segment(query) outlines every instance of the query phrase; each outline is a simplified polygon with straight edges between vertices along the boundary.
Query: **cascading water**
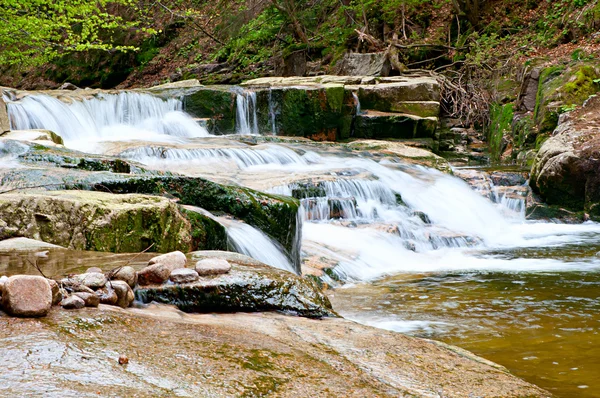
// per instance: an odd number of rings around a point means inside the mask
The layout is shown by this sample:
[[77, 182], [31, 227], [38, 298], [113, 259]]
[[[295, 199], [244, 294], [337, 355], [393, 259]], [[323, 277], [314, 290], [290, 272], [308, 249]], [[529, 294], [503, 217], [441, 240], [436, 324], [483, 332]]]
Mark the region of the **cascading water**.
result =
[[355, 115], [360, 115], [361, 113], [361, 107], [360, 100], [358, 96], [355, 92], [352, 92], [352, 94], [355, 104]]
[[143, 146], [125, 150], [118, 155], [149, 164], [161, 159], [173, 162], [206, 161], [233, 161], [240, 168], [246, 168], [252, 166], [274, 164], [281, 165], [294, 163], [299, 164], [307, 164], [307, 160], [290, 149], [271, 145], [248, 148], [244, 147], [218, 148], [188, 148], [166, 147], [162, 146], [156, 147]]
[[47, 95], [28, 95], [20, 100], [6, 102], [12, 129], [16, 130], [35, 129], [48, 129], [60, 135], [68, 147], [92, 151], [98, 149], [92, 144], [103, 141], [116, 141], [139, 140], [166, 142], [179, 142], [181, 138], [204, 137], [209, 135], [206, 129], [200, 126], [188, 115], [182, 112], [182, 101], [175, 99], [163, 100], [149, 94], [133, 92], [122, 92], [118, 94], [99, 93], [91, 97], [74, 97], [65, 102]]
[[273, 136], [277, 135], [277, 128], [276, 121], [278, 112], [277, 109], [277, 105], [275, 101], [273, 99], [273, 92], [272, 88], [269, 88], [268, 105], [269, 117], [271, 125], [271, 132]]
[[284, 254], [282, 248], [260, 230], [244, 223], [239, 222], [231, 223], [227, 226], [227, 232], [229, 240], [229, 244], [234, 251], [248, 256], [279, 269], [287, 270], [293, 273], [299, 273]]
[[257, 99], [256, 92], [239, 89], [236, 92], [236, 119], [237, 127], [236, 129], [238, 134], [247, 135], [259, 135], [257, 112]]

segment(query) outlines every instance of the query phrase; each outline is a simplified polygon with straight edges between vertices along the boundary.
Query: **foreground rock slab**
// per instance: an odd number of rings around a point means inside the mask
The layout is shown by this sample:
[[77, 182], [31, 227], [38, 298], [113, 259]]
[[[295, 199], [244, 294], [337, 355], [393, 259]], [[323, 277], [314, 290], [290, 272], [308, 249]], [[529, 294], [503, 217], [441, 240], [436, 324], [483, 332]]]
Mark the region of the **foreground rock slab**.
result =
[[193, 283], [162, 285], [158, 284], [137, 289], [135, 298], [144, 303], [156, 302], [175, 305], [185, 312], [228, 312], [281, 311], [309, 317], [335, 316], [328, 299], [311, 280], [305, 279], [289, 272], [271, 267], [246, 256], [237, 253], [213, 251], [202, 251], [189, 254], [195, 260], [226, 260], [231, 266], [231, 271], [225, 274], [206, 276]]
[[[199, 396], [356, 397], [439, 397], [442, 391], [444, 397], [546, 397], [550, 394], [511, 375], [502, 368], [490, 365], [480, 358], [451, 350], [435, 343], [357, 324], [340, 318], [314, 320], [271, 313], [251, 314], [189, 315], [164, 306], [125, 310], [101, 305], [98, 310], [85, 308], [73, 312], [53, 310], [44, 321], [0, 318], [0, 361], [3, 365], [3, 394], [10, 396], [44, 395], [48, 391], [60, 391], [61, 396], [95, 396], [99, 390], [105, 396]], [[126, 357], [129, 363], [119, 367], [119, 357]]]

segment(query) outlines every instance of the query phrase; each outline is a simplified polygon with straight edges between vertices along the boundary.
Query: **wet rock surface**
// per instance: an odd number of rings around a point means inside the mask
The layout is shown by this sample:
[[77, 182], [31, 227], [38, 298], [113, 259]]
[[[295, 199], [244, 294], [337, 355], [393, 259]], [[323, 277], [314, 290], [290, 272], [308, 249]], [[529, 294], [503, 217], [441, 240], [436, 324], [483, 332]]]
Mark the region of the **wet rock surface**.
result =
[[85, 300], [82, 298], [76, 295], [72, 295], [68, 297], [63, 299], [60, 304], [65, 309], [80, 309], [84, 307], [85, 307]]
[[190, 257], [195, 260], [218, 259], [227, 260], [232, 266], [231, 271], [225, 274], [204, 277], [197, 281], [189, 284], [147, 286], [136, 290], [136, 298], [143, 303], [155, 302], [175, 305], [182, 310], [188, 312], [227, 312], [282, 311], [309, 317], [335, 316], [328, 299], [311, 280], [301, 278], [289, 272], [273, 268], [248, 257], [236, 253], [207, 251], [190, 253]]
[[[361, 325], [342, 319], [313, 320], [271, 313], [255, 314], [187, 315], [169, 308], [156, 307], [140, 310], [100, 306], [100, 309], [82, 309], [73, 312], [54, 310], [43, 321], [12, 318], [9, 323], [0, 313], [0, 360], [3, 365], [3, 392], [9, 396], [43, 395], [55, 390], [62, 396], [96, 396], [99, 390], [104, 395], [147, 397], [164, 396], [265, 396], [299, 397], [330, 396], [363, 397], [436, 396], [442, 391], [446, 397], [484, 396], [489, 397], [546, 397], [550, 394], [472, 356], [467, 356], [430, 342]], [[119, 357], [128, 359], [120, 366]]]

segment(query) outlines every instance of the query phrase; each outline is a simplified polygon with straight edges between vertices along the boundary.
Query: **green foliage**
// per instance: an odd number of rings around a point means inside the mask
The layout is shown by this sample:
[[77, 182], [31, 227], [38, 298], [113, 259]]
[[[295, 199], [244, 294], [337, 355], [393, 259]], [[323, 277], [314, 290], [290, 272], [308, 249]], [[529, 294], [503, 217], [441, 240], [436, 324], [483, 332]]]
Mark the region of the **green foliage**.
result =
[[113, 51], [128, 51], [135, 50], [135, 46], [118, 44], [112, 40], [112, 35], [123, 30], [132, 29], [153, 33], [154, 29], [148, 29], [142, 26], [140, 13], [137, 20], [129, 21], [110, 11], [122, 7], [129, 9], [135, 13], [136, 9], [132, 0], [98, 0], [94, 2], [66, 0], [0, 0], [0, 65], [38, 65], [54, 59], [66, 53], [94, 50]]
[[263, 62], [273, 55], [273, 39], [281, 29], [284, 19], [279, 11], [270, 6], [254, 19], [247, 24], [242, 26], [238, 34], [233, 38], [215, 54], [214, 58], [225, 61], [245, 67], [249, 66], [250, 64]]

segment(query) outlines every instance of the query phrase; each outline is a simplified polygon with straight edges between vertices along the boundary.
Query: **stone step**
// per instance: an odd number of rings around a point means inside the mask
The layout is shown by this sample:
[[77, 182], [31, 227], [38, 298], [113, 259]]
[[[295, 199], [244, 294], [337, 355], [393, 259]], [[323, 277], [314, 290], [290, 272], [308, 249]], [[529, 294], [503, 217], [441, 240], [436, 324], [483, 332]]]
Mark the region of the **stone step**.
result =
[[390, 112], [385, 112], [370, 110], [366, 110], [357, 115], [354, 122], [354, 137], [361, 138], [392, 138], [403, 139], [426, 138], [434, 137], [438, 122], [438, 117], [420, 117], [404, 113]]

